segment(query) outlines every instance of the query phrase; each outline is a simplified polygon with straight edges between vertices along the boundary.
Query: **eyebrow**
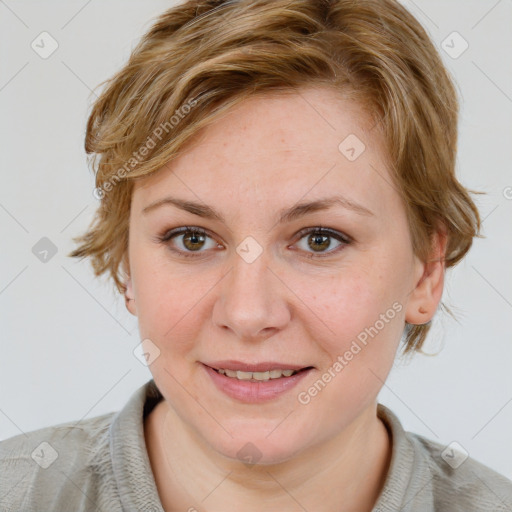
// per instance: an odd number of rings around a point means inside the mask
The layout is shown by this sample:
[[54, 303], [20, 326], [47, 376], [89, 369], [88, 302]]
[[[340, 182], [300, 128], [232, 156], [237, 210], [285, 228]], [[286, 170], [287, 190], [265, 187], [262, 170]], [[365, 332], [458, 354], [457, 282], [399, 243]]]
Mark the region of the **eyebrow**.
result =
[[[279, 212], [278, 223], [282, 224], [288, 222], [298, 219], [308, 214], [329, 209], [335, 206], [339, 206], [365, 216], [374, 216], [373, 212], [365, 207], [342, 196], [333, 196], [309, 202], [302, 202]], [[181, 209], [200, 217], [217, 221], [226, 224], [224, 217], [213, 208], [207, 205], [187, 200], [184, 200], [172, 197], [165, 197], [145, 207], [142, 211], [143, 215], [155, 209], [165, 205], [173, 205]]]

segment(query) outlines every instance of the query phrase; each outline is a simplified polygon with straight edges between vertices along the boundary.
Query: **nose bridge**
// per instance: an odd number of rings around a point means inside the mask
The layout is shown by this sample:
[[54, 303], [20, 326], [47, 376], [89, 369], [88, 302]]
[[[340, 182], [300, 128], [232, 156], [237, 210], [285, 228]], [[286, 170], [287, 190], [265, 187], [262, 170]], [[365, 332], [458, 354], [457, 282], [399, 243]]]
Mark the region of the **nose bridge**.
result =
[[230, 288], [238, 297], [251, 300], [251, 298], [258, 301], [267, 302], [271, 286], [268, 274], [272, 274], [269, 269], [269, 263], [268, 251], [264, 251], [253, 260], [245, 257], [246, 255], [239, 253], [244, 250], [242, 244], [237, 251], [237, 255], [233, 258], [234, 260], [233, 269], [231, 273], [231, 279]]
[[228, 277], [224, 283], [216, 320], [218, 325], [227, 326], [241, 338], [250, 338], [257, 337], [264, 329], [266, 333], [273, 328], [281, 328], [288, 319], [286, 302], [279, 291], [282, 285], [269, 267], [272, 266], [270, 251], [261, 249], [259, 254], [255, 255], [256, 246], [250, 240], [247, 244], [241, 243], [237, 249], [237, 253], [233, 255], [233, 265]]

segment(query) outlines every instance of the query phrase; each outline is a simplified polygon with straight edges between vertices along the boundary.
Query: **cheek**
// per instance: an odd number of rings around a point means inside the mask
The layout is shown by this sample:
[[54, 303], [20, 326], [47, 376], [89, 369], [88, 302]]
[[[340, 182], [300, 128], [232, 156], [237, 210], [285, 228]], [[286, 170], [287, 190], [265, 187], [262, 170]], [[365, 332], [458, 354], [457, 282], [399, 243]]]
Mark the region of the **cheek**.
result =
[[[328, 327], [329, 338], [332, 342], [333, 348], [339, 345], [342, 349], [345, 343], [355, 338], [368, 327], [373, 326], [390, 308], [392, 309], [384, 320], [388, 320], [391, 315], [395, 319], [398, 307], [393, 310], [392, 305], [401, 295], [393, 290], [392, 282], [382, 279], [380, 269], [376, 268], [370, 272], [352, 272], [323, 281], [317, 281], [315, 286], [304, 287], [303, 292], [304, 300], [318, 316], [321, 321]], [[380, 321], [377, 327], [381, 327]], [[389, 320], [386, 324], [390, 324]]]

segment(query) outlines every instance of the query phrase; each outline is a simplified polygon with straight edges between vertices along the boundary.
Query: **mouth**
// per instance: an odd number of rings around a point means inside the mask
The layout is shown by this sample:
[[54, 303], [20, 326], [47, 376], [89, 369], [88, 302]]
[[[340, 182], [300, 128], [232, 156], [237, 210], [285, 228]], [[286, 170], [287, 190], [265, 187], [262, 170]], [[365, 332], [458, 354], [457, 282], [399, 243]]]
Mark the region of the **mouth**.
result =
[[276, 399], [280, 396], [290, 391], [309, 374], [315, 370], [313, 366], [293, 365], [280, 362], [264, 362], [253, 364], [230, 360], [205, 363], [200, 363], [207, 372], [216, 388], [229, 397], [243, 403], [261, 403]]

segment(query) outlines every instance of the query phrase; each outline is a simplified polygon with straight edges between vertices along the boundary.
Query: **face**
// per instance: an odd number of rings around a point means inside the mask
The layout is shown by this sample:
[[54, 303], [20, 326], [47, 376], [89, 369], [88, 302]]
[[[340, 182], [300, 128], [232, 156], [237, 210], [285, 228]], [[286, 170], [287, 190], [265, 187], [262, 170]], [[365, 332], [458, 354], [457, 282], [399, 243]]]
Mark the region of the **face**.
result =
[[[382, 141], [359, 106], [326, 89], [313, 87], [294, 94], [254, 96], [205, 129], [174, 162], [135, 184], [132, 198], [129, 239], [130, 311], [138, 317], [141, 339], [149, 339], [157, 356], [148, 367], [167, 402], [190, 432], [216, 452], [235, 459], [252, 449], [263, 464], [284, 461], [341, 433], [376, 404], [376, 397], [391, 368], [405, 323], [418, 303], [424, 266], [414, 255], [405, 210], [387, 170]], [[309, 368], [289, 377], [283, 376], [263, 382], [245, 381], [217, 373], [211, 367], [228, 369], [238, 365], [240, 370], [255, 368], [266, 378], [265, 369]], [[297, 215], [281, 215], [299, 204], [334, 199], [328, 207], [295, 210]], [[201, 204], [204, 210], [187, 211], [165, 199]], [[215, 211], [219, 218], [205, 215], [205, 211]]]

